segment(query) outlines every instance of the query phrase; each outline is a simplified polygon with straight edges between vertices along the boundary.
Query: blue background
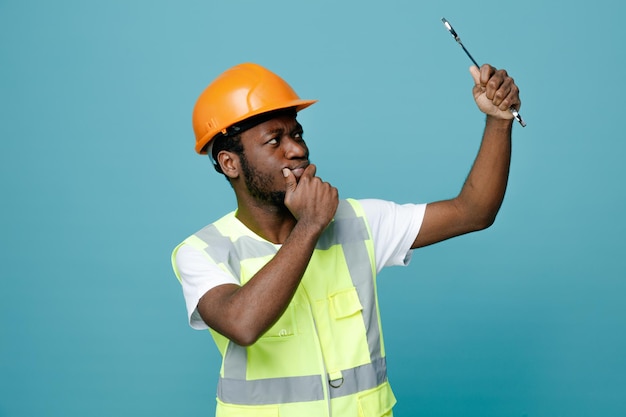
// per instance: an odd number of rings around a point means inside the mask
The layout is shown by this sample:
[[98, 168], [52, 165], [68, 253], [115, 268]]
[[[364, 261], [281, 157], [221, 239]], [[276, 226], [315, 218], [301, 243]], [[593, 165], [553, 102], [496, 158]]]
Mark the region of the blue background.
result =
[[482, 134], [483, 118], [472, 101], [468, 59], [440, 22], [441, 16], [449, 19], [476, 60], [507, 68], [520, 86], [527, 128], [514, 127], [514, 149], [509, 190], [494, 227], [417, 251], [410, 267], [386, 269], [378, 279], [391, 378], [398, 401], [396, 416], [626, 416], [626, 255], [622, 237], [625, 231], [623, 100], [626, 50], [620, 26], [626, 16], [622, 2], [616, 1], [357, 2], [229, 1], [0, 1], [0, 137], [2, 276], [0, 282], [0, 417], [43, 416], [155, 416], [212, 415], [219, 358], [208, 332], [195, 332], [187, 325], [182, 293], [168, 263], [171, 250], [184, 237], [235, 207], [229, 184], [194, 152], [190, 112], [197, 96], [216, 75], [239, 62], [255, 61], [282, 75], [302, 97], [321, 100], [299, 116], [320, 176], [338, 187], [342, 197], [377, 197], [401, 202], [426, 202], [456, 196], [470, 167]]

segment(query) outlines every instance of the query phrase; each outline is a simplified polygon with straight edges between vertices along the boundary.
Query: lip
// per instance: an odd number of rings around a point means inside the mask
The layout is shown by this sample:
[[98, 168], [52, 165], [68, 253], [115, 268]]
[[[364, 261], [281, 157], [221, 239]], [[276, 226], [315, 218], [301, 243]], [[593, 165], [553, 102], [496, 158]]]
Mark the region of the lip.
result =
[[305, 170], [308, 165], [309, 164], [306, 164], [298, 166], [292, 168], [288, 167], [287, 168], [293, 173], [296, 178], [297, 181], [299, 181]]

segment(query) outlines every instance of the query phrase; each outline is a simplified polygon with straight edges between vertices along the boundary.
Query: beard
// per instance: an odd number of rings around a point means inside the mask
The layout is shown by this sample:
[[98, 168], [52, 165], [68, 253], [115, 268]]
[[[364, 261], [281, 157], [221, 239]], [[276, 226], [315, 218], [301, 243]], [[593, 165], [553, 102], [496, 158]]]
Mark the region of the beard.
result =
[[272, 176], [268, 174], [258, 172], [254, 167], [250, 166], [243, 152], [240, 156], [241, 167], [245, 178], [245, 183], [250, 195], [259, 201], [264, 203], [268, 203], [274, 206], [284, 207], [285, 191], [283, 190], [271, 190]]

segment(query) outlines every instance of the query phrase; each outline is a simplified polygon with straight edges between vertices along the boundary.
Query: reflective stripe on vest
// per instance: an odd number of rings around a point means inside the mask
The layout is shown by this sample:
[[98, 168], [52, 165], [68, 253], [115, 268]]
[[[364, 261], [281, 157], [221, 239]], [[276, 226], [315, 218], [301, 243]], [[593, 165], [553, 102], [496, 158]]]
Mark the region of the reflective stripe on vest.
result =
[[[350, 202], [341, 200], [334, 219], [317, 242], [316, 250], [327, 250], [336, 245], [341, 246], [350, 277], [362, 306], [362, 315], [371, 362], [363, 365], [326, 375], [327, 388], [323, 387], [322, 379], [319, 374], [247, 380], [247, 348], [230, 342], [223, 355], [223, 374], [220, 378], [218, 386], [218, 398], [225, 403], [248, 405], [256, 405], [316, 401], [324, 399], [324, 392], [328, 390], [330, 399], [350, 395], [376, 387], [387, 380], [385, 359], [382, 354], [381, 338], [375, 294], [373, 261], [370, 256], [366, 243], [370, 238], [364, 218], [358, 217]], [[194, 235], [206, 244], [205, 251], [216, 263], [221, 265], [241, 282], [241, 262], [254, 258], [272, 257], [277, 251], [276, 245], [245, 234], [234, 239], [222, 234], [216, 224], [211, 224]]]
[[[220, 378], [218, 385], [218, 397], [223, 402], [242, 405], [261, 405], [324, 400], [324, 392], [319, 375], [302, 376], [253, 380]], [[334, 387], [329, 383], [329, 394], [331, 399], [354, 394], [377, 387], [387, 380], [385, 358], [380, 358], [371, 363], [342, 371], [343, 380], [340, 386]]]

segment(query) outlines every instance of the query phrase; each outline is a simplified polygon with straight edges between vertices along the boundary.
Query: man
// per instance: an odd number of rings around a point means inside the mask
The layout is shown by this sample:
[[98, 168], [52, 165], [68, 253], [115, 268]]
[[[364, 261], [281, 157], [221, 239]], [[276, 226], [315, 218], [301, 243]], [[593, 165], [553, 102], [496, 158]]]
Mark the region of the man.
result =
[[301, 99], [283, 79], [263, 67], [247, 63], [229, 69], [210, 84], [197, 101], [193, 115], [197, 152], [210, 155], [217, 171], [225, 175], [235, 193], [238, 209], [200, 230], [176, 248], [172, 256], [174, 269], [182, 284], [192, 328], [210, 330], [223, 357], [217, 396], [217, 416], [391, 416], [395, 399], [387, 381], [386, 364], [375, 287], [375, 276], [384, 266], [408, 264], [412, 250], [492, 225], [504, 196], [510, 164], [512, 115], [508, 108], [520, 108], [518, 89], [506, 72], [487, 65], [469, 68], [474, 81], [473, 94], [479, 109], [487, 115], [481, 147], [460, 194], [454, 199], [427, 204], [400, 205], [379, 200], [339, 200], [337, 189], [316, 175], [316, 167], [310, 163], [302, 127], [296, 119], [297, 112], [316, 102]]

